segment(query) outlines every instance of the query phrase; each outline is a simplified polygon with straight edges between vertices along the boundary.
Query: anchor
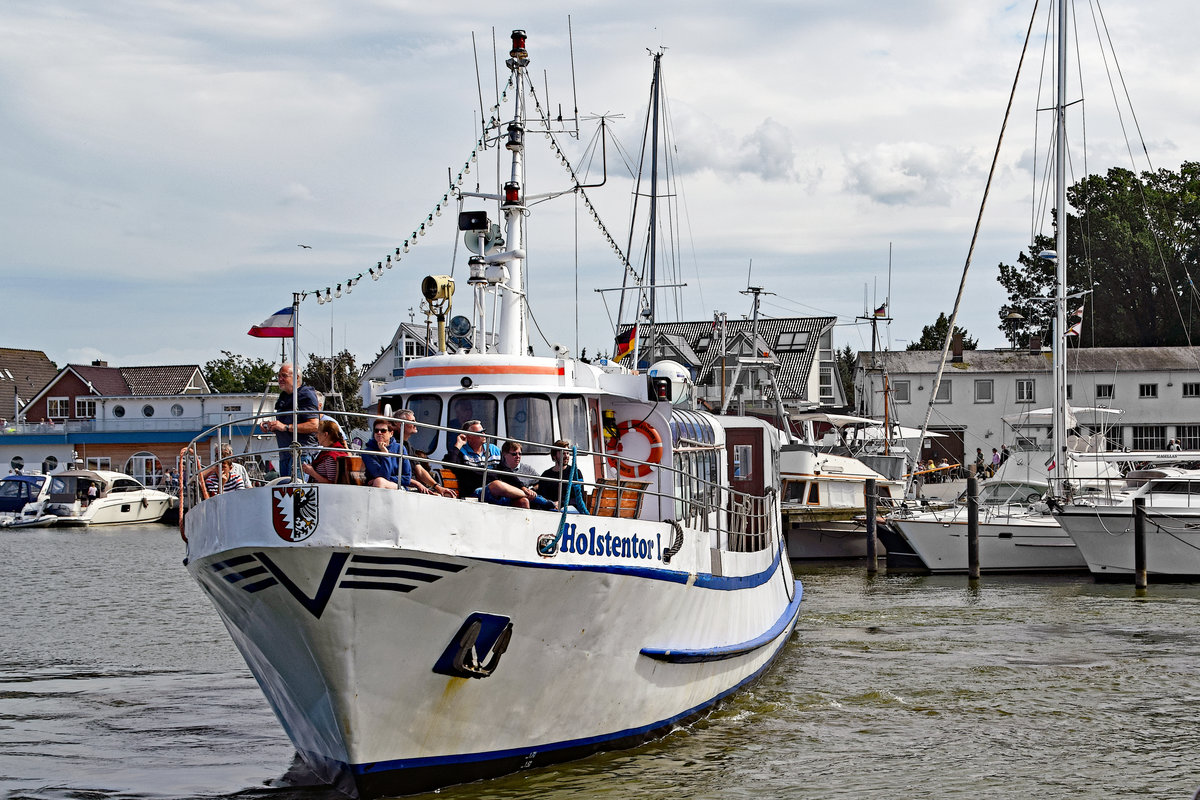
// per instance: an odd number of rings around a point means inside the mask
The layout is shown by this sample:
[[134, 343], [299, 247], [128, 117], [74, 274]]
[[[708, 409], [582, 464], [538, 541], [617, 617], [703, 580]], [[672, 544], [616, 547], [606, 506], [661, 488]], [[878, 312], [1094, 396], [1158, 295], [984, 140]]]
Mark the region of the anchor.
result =
[[434, 672], [460, 677], [475, 678], [486, 678], [494, 672], [511, 641], [513, 625], [508, 617], [479, 613], [474, 613], [467, 618], [433, 668]]

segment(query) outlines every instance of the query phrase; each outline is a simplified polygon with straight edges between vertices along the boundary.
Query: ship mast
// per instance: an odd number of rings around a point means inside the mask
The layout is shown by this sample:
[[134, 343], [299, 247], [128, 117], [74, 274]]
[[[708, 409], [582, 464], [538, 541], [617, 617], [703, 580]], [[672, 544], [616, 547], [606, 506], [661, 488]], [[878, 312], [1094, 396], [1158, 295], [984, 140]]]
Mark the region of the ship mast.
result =
[[501, 208], [505, 221], [506, 241], [509, 252], [505, 253], [503, 280], [506, 290], [500, 294], [496, 352], [509, 355], [525, 355], [528, 351], [528, 331], [526, 326], [523, 266], [524, 262], [524, 227], [525, 205], [524, 140], [526, 112], [525, 84], [527, 80], [528, 53], [525, 47], [526, 35], [524, 30], [514, 30], [511, 35], [512, 47], [506, 65], [511, 70], [514, 87], [514, 117], [508, 128], [508, 135], [505, 145], [512, 155], [510, 180], [504, 184]]
[[1059, 0], [1057, 42], [1058, 51], [1057, 66], [1057, 96], [1055, 109], [1056, 131], [1056, 184], [1056, 251], [1048, 256], [1055, 261], [1056, 271], [1055, 316], [1052, 358], [1054, 371], [1054, 417], [1052, 429], [1053, 465], [1053, 478], [1066, 477], [1067, 436], [1066, 359], [1066, 292], [1067, 246], [1066, 169], [1065, 165], [1066, 143], [1065, 113], [1066, 109], [1067, 43], [1067, 29], [1068, 13], [1066, 0]]

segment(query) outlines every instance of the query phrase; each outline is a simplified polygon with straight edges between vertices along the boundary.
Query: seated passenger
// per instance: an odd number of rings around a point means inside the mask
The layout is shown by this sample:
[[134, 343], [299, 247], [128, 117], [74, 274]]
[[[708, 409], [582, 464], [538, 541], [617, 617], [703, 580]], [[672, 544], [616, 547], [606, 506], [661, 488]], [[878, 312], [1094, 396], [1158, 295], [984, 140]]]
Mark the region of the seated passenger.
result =
[[[232, 460], [233, 454], [231, 444], [222, 444], [220, 451], [220, 460], [207, 468], [200, 473], [204, 481], [204, 487], [209, 496], [217, 493], [250, 488], [250, 482], [244, 467]], [[221, 475], [218, 479], [218, 470]]]
[[396, 489], [399, 485], [402, 447], [400, 443], [394, 440], [391, 421], [384, 417], [378, 417], [373, 424], [373, 439], [365, 445], [365, 450], [374, 452], [366, 452], [362, 455], [367, 485], [372, 487]]
[[559, 508], [563, 507], [563, 497], [569, 493], [568, 503], [570, 507], [584, 514], [587, 510], [582, 491], [582, 479], [577, 468], [572, 467], [571, 444], [564, 439], [553, 442], [555, 465], [543, 472], [540, 481], [533, 487], [538, 495], [555, 499]]
[[554, 503], [539, 495], [532, 489], [522, 485], [517, 470], [521, 456], [521, 445], [508, 440], [501, 450], [501, 463], [495, 468], [496, 478], [490, 481], [484, 491], [483, 498], [485, 502], [524, 508], [533, 508], [543, 510], [553, 510], [557, 508]]
[[347, 456], [344, 436], [337, 422], [331, 418], [324, 418], [319, 423], [316, 436], [319, 446], [322, 448], [312, 462], [301, 464], [302, 471], [309, 476], [310, 482], [321, 483], [335, 483], [337, 479], [339, 459]]
[[408, 439], [419, 430], [415, 420], [415, 413], [409, 409], [401, 409], [396, 415], [404, 457], [401, 468], [401, 486], [406, 489], [423, 493], [452, 497], [457, 496], [454, 490], [441, 486], [422, 464], [412, 460], [412, 454], [409, 448]]
[[[482, 422], [478, 420], [469, 420], [464, 426], [464, 432], [459, 434], [454, 444], [448, 450], [445, 461], [454, 471], [458, 479], [459, 497], [470, 499], [482, 485], [484, 467], [491, 469], [500, 463], [501, 451], [496, 445], [487, 443]], [[459, 470], [454, 467], [465, 467]]]

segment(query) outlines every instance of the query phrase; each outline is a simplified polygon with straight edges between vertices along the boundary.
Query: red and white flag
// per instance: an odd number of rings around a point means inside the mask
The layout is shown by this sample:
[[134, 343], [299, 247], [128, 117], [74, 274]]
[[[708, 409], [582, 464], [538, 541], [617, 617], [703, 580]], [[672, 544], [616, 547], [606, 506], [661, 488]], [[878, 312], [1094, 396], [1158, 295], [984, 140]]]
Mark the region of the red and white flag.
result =
[[253, 327], [248, 331], [248, 335], [260, 338], [291, 338], [294, 334], [293, 308], [288, 307], [278, 311], [260, 324]]

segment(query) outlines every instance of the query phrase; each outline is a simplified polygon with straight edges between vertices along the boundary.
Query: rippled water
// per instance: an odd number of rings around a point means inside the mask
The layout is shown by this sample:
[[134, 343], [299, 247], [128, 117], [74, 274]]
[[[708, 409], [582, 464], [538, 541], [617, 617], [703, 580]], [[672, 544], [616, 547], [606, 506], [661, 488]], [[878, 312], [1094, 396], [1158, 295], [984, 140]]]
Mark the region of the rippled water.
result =
[[[1200, 783], [1200, 586], [1153, 586], [1140, 598], [1130, 586], [1093, 584], [1087, 577], [987, 578], [972, 587], [965, 578], [886, 575], [868, 580], [861, 566], [803, 568], [806, 596], [798, 631], [769, 676], [702, 722], [648, 746], [439, 792], [441, 798], [771, 798], [885, 797], [1190, 798]], [[337, 793], [308, 785], [288, 743], [212, 609], [180, 564], [183, 549], [174, 528], [157, 525], [88, 531], [0, 532], [0, 789], [8, 798], [267, 798], [283, 800], [333, 800]]]

